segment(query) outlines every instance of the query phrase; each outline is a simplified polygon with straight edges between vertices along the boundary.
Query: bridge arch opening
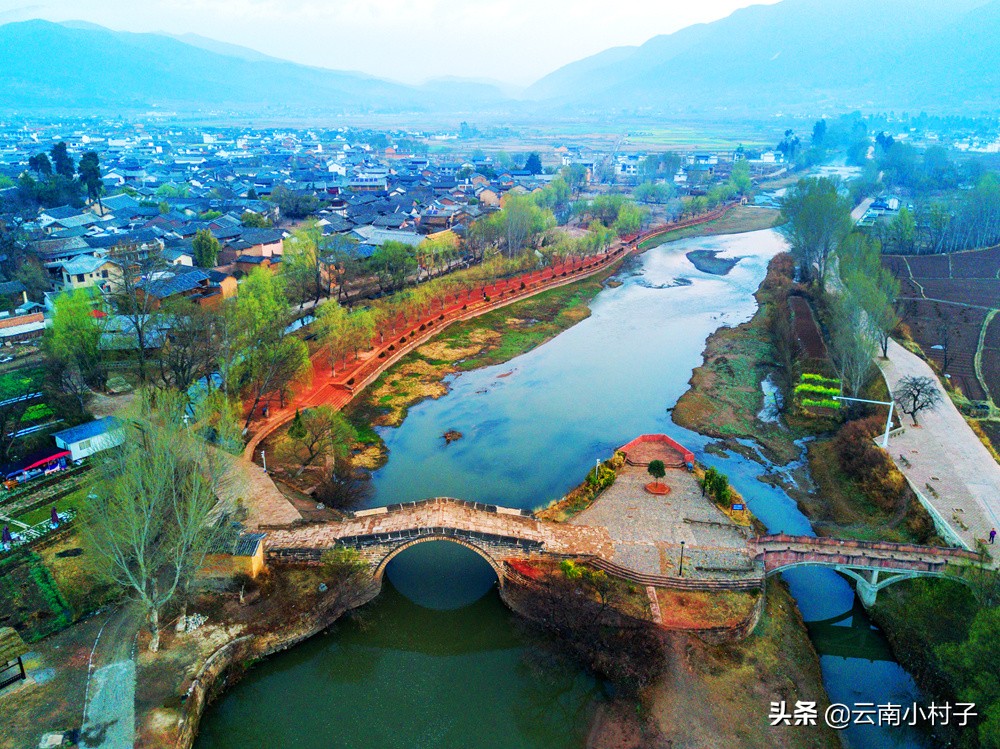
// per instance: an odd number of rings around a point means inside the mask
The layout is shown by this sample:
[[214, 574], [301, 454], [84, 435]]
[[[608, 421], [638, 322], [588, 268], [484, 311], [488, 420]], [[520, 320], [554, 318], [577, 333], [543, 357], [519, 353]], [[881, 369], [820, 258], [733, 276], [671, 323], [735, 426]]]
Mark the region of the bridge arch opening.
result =
[[375, 570], [376, 580], [387, 578], [395, 590], [413, 602], [426, 608], [443, 610], [463, 608], [476, 602], [497, 588], [504, 578], [500, 563], [484, 550], [464, 540], [446, 536], [429, 536], [409, 541], [394, 548], [380, 561]]

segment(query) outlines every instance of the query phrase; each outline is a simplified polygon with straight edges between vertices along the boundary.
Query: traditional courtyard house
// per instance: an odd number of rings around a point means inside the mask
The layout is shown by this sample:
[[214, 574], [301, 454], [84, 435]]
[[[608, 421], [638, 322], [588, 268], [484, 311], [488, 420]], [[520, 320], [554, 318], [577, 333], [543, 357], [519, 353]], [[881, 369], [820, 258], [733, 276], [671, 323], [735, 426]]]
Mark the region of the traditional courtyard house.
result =
[[151, 309], [159, 309], [167, 300], [185, 298], [201, 306], [214, 306], [222, 301], [222, 290], [212, 284], [208, 272], [200, 268], [181, 266], [172, 266], [168, 269], [155, 272], [150, 279], [137, 283], [137, 293], [142, 298], [149, 298]]
[[60, 290], [66, 291], [103, 285], [114, 277], [119, 267], [103, 253], [88, 255], [81, 255], [60, 263], [60, 279], [57, 285]]

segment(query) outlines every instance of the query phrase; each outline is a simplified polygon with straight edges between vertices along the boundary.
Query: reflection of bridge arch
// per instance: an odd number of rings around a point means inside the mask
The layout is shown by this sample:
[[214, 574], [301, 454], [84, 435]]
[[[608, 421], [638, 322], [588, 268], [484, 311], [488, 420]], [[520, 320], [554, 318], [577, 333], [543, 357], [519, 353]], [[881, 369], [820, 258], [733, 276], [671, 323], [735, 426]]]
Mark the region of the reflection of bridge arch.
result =
[[500, 562], [485, 550], [474, 543], [461, 537], [454, 529], [438, 529], [446, 532], [434, 532], [411, 539], [391, 548], [374, 567], [373, 575], [376, 580], [380, 582], [389, 563], [399, 554], [416, 545], [428, 542], [445, 541], [457, 544], [471, 550], [488, 563], [496, 575], [500, 586], [503, 587], [504, 577], [504, 572]]
[[846, 658], [862, 658], [869, 661], [895, 661], [884, 635], [871, 625], [865, 612], [864, 606], [857, 597], [852, 597], [852, 608], [827, 619], [804, 622], [819, 656], [832, 656]]

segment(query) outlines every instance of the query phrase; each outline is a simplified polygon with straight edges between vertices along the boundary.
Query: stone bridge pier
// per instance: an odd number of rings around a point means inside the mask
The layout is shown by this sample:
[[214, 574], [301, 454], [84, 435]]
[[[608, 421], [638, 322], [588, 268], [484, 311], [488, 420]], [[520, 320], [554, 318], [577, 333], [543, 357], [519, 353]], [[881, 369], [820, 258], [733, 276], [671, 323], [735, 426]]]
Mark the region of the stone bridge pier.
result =
[[835, 570], [855, 581], [857, 595], [866, 609], [874, 605], [879, 591], [892, 584], [900, 581], [917, 577], [921, 573], [913, 572], [887, 571], [879, 569], [859, 569], [836, 565]]

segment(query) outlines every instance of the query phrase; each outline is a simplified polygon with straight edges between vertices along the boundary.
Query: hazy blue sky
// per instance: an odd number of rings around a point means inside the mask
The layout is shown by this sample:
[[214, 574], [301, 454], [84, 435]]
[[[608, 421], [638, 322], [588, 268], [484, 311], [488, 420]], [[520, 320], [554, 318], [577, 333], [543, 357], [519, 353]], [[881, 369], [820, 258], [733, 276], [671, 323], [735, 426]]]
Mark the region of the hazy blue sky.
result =
[[353, 69], [412, 83], [443, 75], [491, 78], [521, 84], [529, 83], [561, 65], [613, 46], [640, 44], [652, 36], [671, 32], [693, 23], [713, 21], [749, 4], [770, 4], [777, 0], [612, 0], [41, 0], [0, 0], [0, 23], [35, 18], [88, 21], [119, 30], [138, 31], [194, 32], [214, 39], [248, 46], [274, 56], [335, 69]]

